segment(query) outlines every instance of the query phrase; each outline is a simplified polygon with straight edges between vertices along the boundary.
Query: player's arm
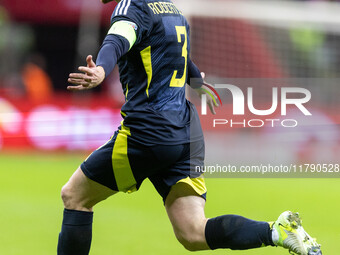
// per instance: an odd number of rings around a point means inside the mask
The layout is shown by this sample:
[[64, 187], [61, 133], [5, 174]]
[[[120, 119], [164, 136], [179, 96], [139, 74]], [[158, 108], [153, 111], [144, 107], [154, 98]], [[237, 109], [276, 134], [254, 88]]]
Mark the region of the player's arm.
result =
[[187, 63], [188, 69], [188, 78], [187, 82], [191, 88], [196, 89], [200, 88], [203, 86], [204, 82], [203, 77], [202, 79], [201, 73], [199, 69], [192, 60], [188, 56], [188, 65]]
[[92, 56], [88, 56], [86, 60], [87, 62], [87, 66], [82, 66], [77, 69], [83, 73], [71, 73], [69, 76], [68, 82], [74, 85], [66, 87], [69, 90], [81, 90], [90, 89], [96, 87], [102, 83], [105, 78], [111, 73], [120, 57], [127, 53], [134, 44], [136, 40], [136, 35], [133, 23], [125, 21], [116, 21], [111, 27], [104, 41], [98, 54], [97, 60], [97, 64], [92, 60]]
[[209, 93], [209, 90], [205, 84], [208, 84], [204, 81], [205, 75], [205, 73], [201, 72], [200, 71], [196, 65], [192, 62], [190, 58], [188, 58], [188, 84], [197, 92], [200, 97], [204, 94], [208, 95], [207, 96], [207, 103], [212, 114], [216, 114], [215, 109], [215, 107], [218, 107], [217, 98], [213, 93]]

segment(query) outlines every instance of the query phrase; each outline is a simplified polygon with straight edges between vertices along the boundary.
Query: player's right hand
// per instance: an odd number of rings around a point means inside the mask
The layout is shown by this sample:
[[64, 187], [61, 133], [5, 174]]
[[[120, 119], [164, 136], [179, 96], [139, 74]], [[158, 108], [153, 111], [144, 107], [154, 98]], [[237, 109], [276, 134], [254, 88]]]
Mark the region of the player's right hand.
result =
[[68, 82], [72, 84], [74, 85], [72, 85], [67, 87], [68, 90], [75, 91], [86, 90], [91, 89], [98, 86], [105, 78], [105, 73], [104, 69], [100, 66], [96, 66], [96, 65], [93, 60], [91, 55], [89, 55], [86, 59], [87, 64], [86, 68], [85, 66], [81, 66], [77, 69], [83, 73], [73, 73], [69, 74]]

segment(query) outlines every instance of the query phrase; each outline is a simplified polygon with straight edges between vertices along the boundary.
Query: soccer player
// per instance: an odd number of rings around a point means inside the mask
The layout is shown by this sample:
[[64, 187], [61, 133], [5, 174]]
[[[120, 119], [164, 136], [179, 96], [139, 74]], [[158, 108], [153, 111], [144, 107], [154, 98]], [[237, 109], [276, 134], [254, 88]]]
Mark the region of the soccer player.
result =
[[[200, 173], [192, 171], [195, 167], [204, 165], [204, 140], [196, 108], [185, 97], [185, 83], [189, 84], [201, 95], [207, 92], [200, 71], [190, 59], [190, 49], [189, 26], [186, 19], [170, 0], [117, 0], [118, 4], [112, 14], [111, 26], [99, 52], [95, 63], [90, 55], [86, 58], [87, 66], [79, 67], [80, 73], [70, 73], [68, 82], [73, 84], [67, 88], [72, 91], [79, 91], [93, 88], [99, 85], [118, 63], [121, 82], [126, 100], [121, 111], [123, 119], [120, 126], [109, 141], [90, 155], [81, 165], [62, 189], [62, 197], [64, 204], [64, 216], [58, 244], [58, 255], [89, 255], [92, 233], [93, 206], [118, 192], [133, 192], [138, 190], [144, 179], [149, 178], [162, 198], [177, 239], [187, 249], [191, 251], [223, 248], [242, 250], [266, 246], [281, 246], [300, 255], [321, 254], [319, 246], [303, 229], [298, 214], [287, 211], [282, 214], [275, 223], [270, 223], [251, 220], [237, 215], [225, 215], [210, 219], [205, 218], [204, 210], [206, 195], [206, 188], [204, 180]], [[215, 114], [213, 98], [208, 96], [208, 105]], [[196, 83], [191, 82], [193, 78], [199, 79]]]

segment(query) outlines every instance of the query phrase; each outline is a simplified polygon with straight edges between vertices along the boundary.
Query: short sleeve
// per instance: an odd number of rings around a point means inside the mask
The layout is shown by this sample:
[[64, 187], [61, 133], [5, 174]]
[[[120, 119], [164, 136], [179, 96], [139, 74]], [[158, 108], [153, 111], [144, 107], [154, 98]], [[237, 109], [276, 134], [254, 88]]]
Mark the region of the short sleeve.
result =
[[139, 0], [121, 0], [118, 4], [113, 12], [111, 19], [111, 25], [116, 22], [122, 20], [126, 20], [134, 23], [138, 27], [136, 28], [137, 34], [137, 38], [136, 43], [139, 43], [146, 34], [151, 30], [152, 26], [152, 21], [151, 16], [148, 9], [146, 8], [145, 1]]

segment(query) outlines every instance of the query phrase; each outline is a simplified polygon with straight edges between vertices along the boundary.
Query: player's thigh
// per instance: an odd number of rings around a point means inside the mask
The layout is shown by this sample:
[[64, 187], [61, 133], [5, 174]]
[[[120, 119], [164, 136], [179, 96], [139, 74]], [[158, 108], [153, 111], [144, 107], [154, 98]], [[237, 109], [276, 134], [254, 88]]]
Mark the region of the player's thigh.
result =
[[99, 202], [111, 196], [117, 192], [112, 190], [105, 186], [86, 177], [80, 167], [74, 172], [74, 173], [69, 180], [62, 189], [62, 200], [63, 198], [65, 208], [69, 209], [91, 211], [93, 206]]
[[[66, 185], [62, 188], [62, 197], [64, 202], [64, 206], [68, 209], [85, 210], [91, 211], [93, 206], [99, 202], [118, 192], [119, 191], [118, 186], [119, 182], [116, 180], [113, 165], [113, 161], [115, 161], [115, 165], [124, 166], [127, 164], [124, 164], [127, 158], [127, 151], [124, 150], [124, 145], [121, 141], [122, 139], [119, 134], [119, 132], [115, 132], [111, 139], [90, 154], [72, 176]], [[122, 154], [120, 158], [125, 159], [125, 160], [116, 162], [114, 159], [116, 150]], [[128, 172], [129, 169], [123, 168], [120, 171]], [[121, 172], [119, 176], [122, 176]]]
[[185, 246], [194, 247], [195, 250], [203, 250], [208, 248], [205, 238], [205, 226], [207, 221], [204, 210], [205, 204], [205, 199], [198, 195], [196, 191], [190, 186], [188, 184], [180, 182], [173, 186], [166, 199], [165, 203], [165, 207], [169, 218], [171, 222], [176, 236], [179, 241]]

